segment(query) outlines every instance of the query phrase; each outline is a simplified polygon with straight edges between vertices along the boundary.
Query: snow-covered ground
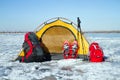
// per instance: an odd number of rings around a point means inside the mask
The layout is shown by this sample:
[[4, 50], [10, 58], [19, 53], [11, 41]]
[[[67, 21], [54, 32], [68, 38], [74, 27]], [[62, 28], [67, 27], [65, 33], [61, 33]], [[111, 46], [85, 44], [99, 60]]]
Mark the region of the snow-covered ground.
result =
[[24, 34], [0, 34], [0, 80], [120, 80], [120, 34], [110, 33], [112, 34], [87, 34], [87, 37], [91, 43], [92, 42], [95, 41], [99, 43], [102, 48], [103, 48], [104, 54], [108, 59], [106, 59], [106, 62], [98, 63], [83, 62], [81, 59], [59, 60], [54, 60], [46, 62], [40, 63], [19, 63], [18, 61], [14, 62], [10, 61], [16, 58], [19, 52], [23, 42], [24, 38]]

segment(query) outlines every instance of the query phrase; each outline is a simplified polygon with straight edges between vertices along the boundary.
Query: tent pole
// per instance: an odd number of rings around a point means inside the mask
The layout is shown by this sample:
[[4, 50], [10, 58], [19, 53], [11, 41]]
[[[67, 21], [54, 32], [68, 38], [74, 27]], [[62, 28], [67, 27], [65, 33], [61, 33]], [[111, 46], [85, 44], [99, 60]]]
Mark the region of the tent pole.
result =
[[[80, 20], [78, 16], [77, 20], [78, 26], [77, 24], [78, 30], [78, 35], [80, 30], [80, 34], [81, 38], [80, 36], [81, 40], [80, 41], [82, 45], [82, 49], [83, 53], [82, 51], [83, 55], [83, 59], [85, 60], [84, 49], [84, 44], [82, 34], [81, 26], [80, 25], [81, 21]], [[79, 39], [79, 34], [78, 36], [78, 41]]]

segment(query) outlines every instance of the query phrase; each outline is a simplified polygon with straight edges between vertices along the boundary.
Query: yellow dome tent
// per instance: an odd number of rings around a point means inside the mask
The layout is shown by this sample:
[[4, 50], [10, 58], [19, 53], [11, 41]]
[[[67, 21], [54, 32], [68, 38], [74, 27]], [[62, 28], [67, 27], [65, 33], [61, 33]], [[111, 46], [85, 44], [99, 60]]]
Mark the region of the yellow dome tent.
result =
[[[77, 29], [77, 25], [72, 22], [69, 20], [64, 18], [59, 17], [55, 18], [54, 18], [47, 21], [42, 24], [36, 28], [34, 32], [35, 32], [39, 39], [42, 39], [43, 44], [45, 45], [45, 49], [47, 48], [49, 50], [45, 50], [50, 52], [50, 53], [59, 54], [57, 53], [62, 53], [62, 47], [65, 40], [69, 40], [67, 41], [72, 42], [75, 40], [79, 41], [78, 42], [79, 47], [78, 54], [81, 55], [88, 55], [89, 45], [89, 44], [84, 35]], [[24, 51], [22, 50], [19, 55], [20, 56], [24, 56]]]

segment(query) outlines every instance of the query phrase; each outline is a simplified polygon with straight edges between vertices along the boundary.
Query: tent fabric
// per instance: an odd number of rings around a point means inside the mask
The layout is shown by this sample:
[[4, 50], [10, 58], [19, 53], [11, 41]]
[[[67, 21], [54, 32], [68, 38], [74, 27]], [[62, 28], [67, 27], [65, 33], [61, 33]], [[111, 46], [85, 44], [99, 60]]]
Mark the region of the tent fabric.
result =
[[[67, 40], [71, 43], [75, 40], [79, 41], [78, 42], [79, 50], [78, 49], [78, 54], [83, 55], [88, 55], [89, 48], [89, 44], [84, 35], [77, 30], [77, 26], [72, 22], [68, 21], [70, 22], [65, 21], [63, 18], [56, 18], [55, 20], [51, 22], [49, 21], [45, 22], [36, 29], [35, 32], [39, 39], [41, 39], [44, 45], [45, 45], [44, 49], [45, 48], [47, 52], [48, 50], [48, 52], [57, 54], [58, 53], [62, 53], [62, 47], [64, 43], [65, 40]], [[24, 54], [23, 49], [20, 53], [20, 56], [24, 56]]]

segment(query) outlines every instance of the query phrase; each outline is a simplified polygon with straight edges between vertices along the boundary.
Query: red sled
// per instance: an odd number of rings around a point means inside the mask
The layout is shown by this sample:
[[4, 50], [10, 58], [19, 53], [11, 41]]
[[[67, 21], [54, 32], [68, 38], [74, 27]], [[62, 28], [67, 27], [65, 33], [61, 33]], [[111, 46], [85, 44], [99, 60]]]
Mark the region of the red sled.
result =
[[71, 44], [67, 41], [65, 41], [63, 47], [63, 53], [64, 59], [73, 59], [77, 58], [78, 54], [77, 56], [78, 49], [78, 45], [77, 41], [75, 41]]
[[89, 50], [90, 54], [89, 57], [89, 61], [92, 62], [103, 62], [104, 60], [104, 56], [102, 48], [100, 47], [98, 43], [94, 42], [90, 45]]

